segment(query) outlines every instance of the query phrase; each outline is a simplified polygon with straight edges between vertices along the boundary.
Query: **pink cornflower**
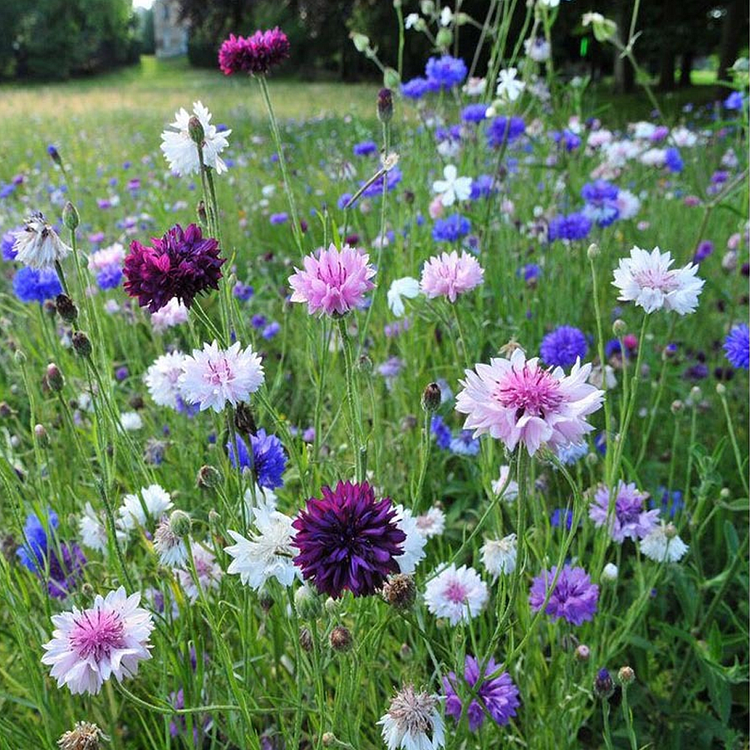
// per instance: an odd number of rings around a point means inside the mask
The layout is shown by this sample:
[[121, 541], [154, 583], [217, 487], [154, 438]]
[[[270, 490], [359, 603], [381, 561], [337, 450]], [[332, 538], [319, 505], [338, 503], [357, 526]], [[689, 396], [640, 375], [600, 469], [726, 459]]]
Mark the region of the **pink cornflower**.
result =
[[500, 439], [511, 452], [521, 442], [532, 456], [542, 445], [558, 448], [580, 443], [584, 435], [594, 429], [584, 418], [601, 407], [604, 392], [587, 383], [592, 364], [581, 365], [577, 362], [567, 377], [561, 368], [544, 369], [539, 366], [537, 358], [527, 360], [522, 349], [516, 349], [509, 360], [502, 358], [492, 358], [489, 364], [477, 364], [475, 370], [465, 370], [466, 380], [460, 381], [463, 389], [457, 396], [456, 411], [468, 415], [463, 429], [474, 429], [474, 437], [487, 433], [492, 437]]
[[445, 296], [451, 303], [455, 302], [458, 295], [471, 290], [483, 283], [484, 270], [473, 256], [464, 251], [459, 255], [455, 250], [450, 253], [443, 253], [439, 256], [434, 256], [426, 262], [422, 272], [421, 283], [421, 288], [424, 294], [430, 298]]
[[437, 617], [448, 619], [451, 625], [455, 625], [462, 621], [467, 622], [481, 613], [489, 598], [489, 591], [487, 586], [473, 567], [462, 566], [457, 569], [454, 563], [439, 573], [427, 583], [424, 596], [425, 602], [429, 611]]
[[55, 628], [50, 641], [42, 646], [46, 652], [41, 662], [52, 667], [50, 673], [60, 687], [65, 684], [73, 694], [87, 693], [98, 694], [104, 681], [114, 675], [118, 681], [136, 674], [139, 661], [151, 658], [148, 641], [154, 626], [151, 615], [147, 610], [139, 607], [140, 592], [127, 597], [124, 587], [120, 587], [117, 591], [111, 591], [104, 598], [97, 594], [93, 607], [83, 610], [76, 609], [51, 617]]
[[320, 312], [330, 316], [335, 314], [343, 315], [362, 304], [366, 292], [375, 287], [370, 280], [376, 273], [374, 267], [368, 264], [369, 256], [359, 249], [344, 245], [340, 252], [332, 243], [328, 249], [320, 248], [317, 254], [304, 257], [304, 270], [295, 269], [296, 273], [288, 279], [293, 291], [290, 301], [307, 303], [309, 314]]
[[236, 342], [227, 350], [220, 350], [215, 340], [212, 344], [205, 343], [202, 350], [195, 349], [191, 356], [186, 356], [182, 366], [183, 372], [178, 381], [180, 392], [185, 402], [191, 404], [199, 404], [201, 411], [211, 408], [218, 413], [229, 403], [234, 406], [238, 403], [247, 400], [250, 394], [256, 391], [264, 381], [264, 373], [260, 358], [249, 345], [246, 349], [240, 349], [240, 343]]
[[252, 74], [266, 74], [273, 67], [289, 56], [290, 45], [288, 37], [276, 26], [273, 30], [262, 31], [258, 30], [250, 37], [236, 36], [232, 34], [223, 42], [219, 51], [219, 60], [220, 68], [225, 75], [229, 75], [240, 72]]

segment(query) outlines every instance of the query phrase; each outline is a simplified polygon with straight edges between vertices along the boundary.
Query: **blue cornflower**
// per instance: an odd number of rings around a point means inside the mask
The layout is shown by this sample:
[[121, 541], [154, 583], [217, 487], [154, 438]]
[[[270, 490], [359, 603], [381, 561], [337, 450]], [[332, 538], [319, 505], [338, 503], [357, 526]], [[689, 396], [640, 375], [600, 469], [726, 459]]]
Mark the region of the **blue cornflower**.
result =
[[583, 210], [584, 215], [601, 227], [610, 226], [619, 216], [619, 209], [617, 203], [619, 189], [614, 185], [604, 180], [597, 180], [592, 183], [588, 183], [581, 189], [581, 195], [587, 203]]
[[122, 279], [123, 273], [121, 267], [118, 265], [111, 265], [100, 270], [96, 277], [97, 283], [102, 290], [112, 289], [118, 287]]
[[17, 271], [13, 279], [13, 290], [19, 300], [24, 303], [37, 302], [42, 303], [46, 300], [53, 298], [62, 293], [62, 289], [57, 275], [53, 269], [34, 269], [30, 267], [23, 267]]
[[451, 439], [449, 446], [450, 451], [456, 455], [475, 456], [479, 453], [480, 447], [480, 443], [478, 439], [473, 438], [473, 430], [461, 430], [457, 436]]
[[438, 415], [433, 415], [430, 427], [432, 434], [435, 436], [436, 444], [439, 448], [444, 450], [449, 448], [452, 438], [451, 430], [445, 423], [442, 417]]
[[652, 509], [658, 508], [661, 512], [661, 516], [667, 516], [671, 519], [684, 508], [683, 492], [676, 490], [672, 490], [671, 495], [665, 487], [660, 486], [657, 488], [656, 499], [652, 497], [649, 502], [649, 507]]
[[538, 279], [541, 275], [542, 271], [540, 266], [534, 263], [530, 263], [523, 266], [516, 271], [516, 275], [523, 278], [526, 283], [530, 285], [535, 284]]
[[568, 215], [556, 216], [550, 221], [548, 237], [550, 242], [557, 240], [581, 240], [586, 238], [591, 230], [592, 224], [591, 220], [582, 212], [575, 212]]
[[670, 171], [674, 173], [679, 173], [683, 171], [684, 165], [681, 155], [678, 149], [673, 147], [671, 147], [666, 150], [665, 159], [665, 164]]
[[444, 219], [436, 220], [433, 227], [432, 236], [435, 241], [456, 242], [471, 231], [471, 225], [469, 220], [459, 214], [454, 214]]
[[461, 119], [465, 122], [479, 123], [486, 119], [487, 104], [469, 104], [463, 108], [461, 115]]
[[4, 261], [10, 261], [15, 260], [17, 253], [14, 249], [15, 239], [16, 232], [21, 231], [24, 226], [19, 226], [12, 230], [6, 232], [2, 235], [2, 239], [0, 241], [0, 245], [2, 252], [2, 257]]
[[233, 288], [233, 294], [238, 300], [243, 301], [247, 301], [253, 296], [254, 292], [254, 288], [251, 286], [238, 281]]
[[[384, 176], [381, 176], [371, 184], [363, 191], [362, 196], [372, 198], [382, 196]], [[387, 179], [386, 186], [389, 192], [394, 189], [397, 184], [401, 182], [402, 174], [400, 168], [395, 167], [384, 175]], [[359, 185], [365, 185], [364, 180]]]
[[275, 213], [270, 216], [269, 220], [272, 225], [277, 225], [282, 224], [287, 222], [289, 217], [286, 212], [278, 212], [280, 213]]
[[242, 469], [249, 468], [255, 477], [259, 487], [273, 490], [284, 485], [282, 477], [286, 467], [287, 456], [280, 440], [274, 435], [267, 435], [265, 429], [260, 428], [255, 435], [250, 435], [250, 444], [251, 454], [246, 443], [240, 436], [236, 436], [236, 454], [231, 441], [226, 444], [232, 466]]
[[699, 243], [699, 245], [693, 257], [693, 263], [699, 264], [712, 254], [714, 250], [714, 244], [709, 240], [704, 240]]
[[581, 137], [569, 129], [565, 129], [561, 132], [557, 131], [552, 134], [552, 137], [555, 142], [563, 145], [567, 152], [571, 152], [579, 148], [582, 142]]
[[510, 144], [517, 140], [525, 131], [525, 124], [522, 118], [515, 116], [509, 118], [505, 116], [501, 116], [493, 119], [487, 130], [487, 140], [489, 145], [494, 148], [498, 148], [506, 143]]
[[262, 329], [261, 336], [266, 340], [270, 340], [278, 334], [281, 329], [281, 325], [277, 322], [273, 321]]
[[561, 508], [557, 508], [550, 514], [550, 523], [553, 528], [560, 528], [564, 522], [565, 527], [568, 531], [571, 529], [573, 520], [573, 511]]
[[477, 200], [482, 197], [487, 197], [496, 190], [495, 181], [491, 175], [484, 174], [486, 175], [480, 175], [472, 181], [470, 197], [471, 200]]
[[254, 314], [251, 319], [251, 325], [256, 329], [261, 329], [266, 326], [267, 321], [266, 316], [259, 314]]
[[572, 465], [588, 454], [588, 444], [584, 442], [577, 444], [573, 444], [557, 450], [557, 456], [560, 462], [565, 465]]
[[447, 89], [460, 84], [464, 81], [468, 73], [467, 67], [463, 60], [447, 55], [443, 55], [439, 58], [432, 57], [428, 60], [425, 71], [428, 80], [433, 82], [441, 88]]
[[337, 201], [337, 206], [340, 210], [344, 210], [347, 205], [353, 196], [352, 194], [347, 192], [342, 194]]
[[414, 100], [418, 100], [435, 89], [434, 84], [422, 77], [417, 77], [401, 85], [401, 92], [403, 96]]
[[369, 140], [354, 145], [353, 152], [355, 156], [365, 156], [373, 154], [377, 152], [378, 150], [377, 144], [373, 141]]
[[547, 365], [568, 368], [575, 364], [577, 359], [583, 359], [588, 351], [588, 344], [584, 333], [577, 328], [570, 326], [560, 326], [543, 338], [540, 348], [540, 356]]
[[736, 368], [748, 369], [750, 357], [750, 331], [747, 324], [742, 323], [732, 328], [726, 338], [723, 346], [727, 360]]
[[744, 101], [742, 93], [738, 91], [732, 91], [729, 95], [723, 102], [725, 109], [730, 110], [738, 110], [742, 109]]

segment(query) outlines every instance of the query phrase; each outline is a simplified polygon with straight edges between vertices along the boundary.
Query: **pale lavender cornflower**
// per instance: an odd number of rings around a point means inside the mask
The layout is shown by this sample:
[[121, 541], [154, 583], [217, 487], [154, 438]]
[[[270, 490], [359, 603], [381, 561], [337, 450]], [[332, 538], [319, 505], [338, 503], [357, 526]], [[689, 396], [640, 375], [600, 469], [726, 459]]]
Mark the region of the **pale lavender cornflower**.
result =
[[570, 375], [566, 376], [561, 368], [545, 370], [539, 366], [537, 358], [527, 360], [522, 349], [516, 349], [509, 360], [502, 358], [492, 358], [489, 364], [476, 364], [475, 370], [466, 370], [466, 379], [460, 382], [463, 387], [456, 400], [456, 411], [468, 415], [463, 428], [473, 429], [475, 438], [486, 433], [501, 440], [511, 452], [521, 442], [532, 456], [544, 444], [554, 449], [581, 442], [584, 435], [594, 429], [585, 419], [602, 406], [603, 392], [586, 382], [591, 370], [591, 364], [573, 366]]
[[52, 227], [47, 222], [43, 214], [38, 211], [26, 220], [22, 229], [14, 233], [15, 240], [12, 249], [15, 254], [15, 260], [35, 269], [51, 268], [65, 258], [73, 250], [63, 242]]
[[463, 250], [460, 257], [455, 250], [450, 253], [443, 253], [427, 260], [423, 268], [420, 285], [422, 292], [430, 299], [442, 296], [446, 297], [451, 303], [455, 302], [458, 295], [471, 290], [482, 284], [484, 280], [484, 270], [473, 256]]
[[[580, 625], [584, 622], [592, 620], [598, 606], [599, 589], [597, 585], [593, 584], [583, 568], [566, 565], [561, 570], [544, 611], [555, 621], [561, 618], [574, 625]], [[532, 611], [536, 612], [541, 609], [558, 569], [554, 566], [533, 579], [529, 599]]]
[[606, 486], [600, 486], [595, 493], [594, 499], [589, 508], [589, 515], [597, 527], [606, 526], [613, 540], [621, 545], [627, 537], [634, 540], [645, 538], [658, 524], [659, 509], [646, 510], [644, 506], [648, 495], [644, 493], [639, 492], [634, 483], [626, 484], [620, 480], [615, 490], [615, 500], [610, 510], [610, 492]]
[[406, 685], [391, 701], [388, 711], [377, 723], [382, 726], [382, 737], [390, 750], [440, 750], [445, 744], [444, 721], [439, 709], [441, 699], [424, 691], [418, 692], [410, 685]]
[[221, 350], [215, 340], [212, 344], [205, 343], [202, 350], [197, 349], [193, 350], [192, 356], [187, 356], [183, 364], [183, 372], [179, 380], [180, 393], [186, 403], [199, 405], [201, 411], [211, 408], [216, 412], [222, 411], [228, 403], [234, 406], [247, 400], [264, 382], [264, 372], [260, 358], [250, 346], [242, 350], [238, 341], [226, 350]]
[[168, 328], [187, 322], [189, 313], [189, 310], [185, 304], [176, 298], [171, 298], [165, 305], [155, 312], [151, 314], [150, 319], [154, 332], [161, 333]]
[[344, 315], [363, 304], [365, 293], [374, 288], [374, 284], [369, 280], [376, 274], [375, 268], [368, 263], [370, 257], [361, 250], [345, 245], [340, 251], [332, 243], [328, 249], [320, 248], [315, 255], [308, 255], [303, 259], [304, 270], [295, 268], [295, 273], [288, 279], [293, 291], [291, 298], [291, 302], [299, 302], [307, 304], [309, 314], [321, 313], [329, 316]]
[[72, 694], [98, 694], [104, 681], [113, 676], [119, 681], [137, 673], [139, 661], [151, 658], [149, 638], [154, 626], [151, 615], [147, 610], [139, 607], [140, 592], [127, 597], [124, 587], [103, 596], [97, 595], [92, 608], [82, 610], [76, 609], [51, 617], [55, 628], [50, 641], [42, 646], [46, 652], [42, 658], [42, 663], [52, 667], [50, 675], [57, 679], [58, 688], [66, 684]]
[[461, 622], [466, 622], [480, 614], [489, 599], [489, 593], [487, 585], [473, 568], [464, 565], [459, 568], [452, 564], [439, 573], [427, 583], [424, 596], [425, 602], [429, 611], [437, 617], [448, 619], [451, 625], [455, 625]]
[[209, 549], [194, 543], [190, 548], [198, 579], [199, 589], [190, 572], [184, 569], [175, 570], [175, 573], [180, 584], [187, 595], [190, 602], [193, 603], [199, 599], [201, 589], [206, 593], [213, 589], [218, 589], [223, 574], [220, 566], [216, 563], [214, 554]]
[[427, 510], [427, 512], [417, 517], [416, 520], [417, 527], [421, 534], [427, 539], [441, 535], [445, 529], [446, 517], [444, 512], [438, 506], [433, 506]]

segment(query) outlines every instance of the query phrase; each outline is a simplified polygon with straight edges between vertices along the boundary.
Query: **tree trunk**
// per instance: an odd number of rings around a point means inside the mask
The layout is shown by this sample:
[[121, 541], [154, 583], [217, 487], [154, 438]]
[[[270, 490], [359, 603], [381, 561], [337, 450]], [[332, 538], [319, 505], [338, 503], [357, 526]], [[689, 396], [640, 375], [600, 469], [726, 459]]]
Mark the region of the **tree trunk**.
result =
[[682, 88], [688, 87], [692, 84], [690, 79], [694, 55], [693, 51], [689, 50], [683, 52], [681, 61], [679, 86]]
[[[722, 27], [722, 34], [720, 48], [718, 76], [718, 80], [727, 80], [729, 70], [737, 58], [741, 41], [746, 27], [746, 0], [731, 0], [727, 5], [727, 12]], [[726, 90], [722, 89], [722, 93], [726, 93]]]
[[672, 91], [675, 86], [675, 68], [676, 56], [674, 51], [665, 45], [661, 52], [660, 61], [660, 67], [659, 82], [658, 86], [660, 91]]

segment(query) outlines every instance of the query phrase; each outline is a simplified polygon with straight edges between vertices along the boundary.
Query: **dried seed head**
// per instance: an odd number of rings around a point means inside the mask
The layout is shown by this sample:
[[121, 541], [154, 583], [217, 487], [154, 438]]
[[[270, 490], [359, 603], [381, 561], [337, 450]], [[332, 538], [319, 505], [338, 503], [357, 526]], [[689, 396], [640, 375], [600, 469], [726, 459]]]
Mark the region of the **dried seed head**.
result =
[[348, 652], [353, 647], [353, 639], [350, 630], [344, 626], [336, 626], [331, 632], [329, 639], [331, 647], [334, 651], [341, 652]]
[[99, 750], [101, 742], [109, 739], [96, 724], [85, 722], [77, 722], [73, 730], [65, 732], [58, 740], [57, 744], [61, 750]]
[[618, 681], [623, 685], [628, 685], [635, 680], [635, 671], [628, 665], [621, 667], [618, 673]]
[[407, 610], [413, 606], [416, 596], [416, 587], [412, 576], [403, 574], [396, 574], [387, 580], [383, 587], [383, 596], [386, 602], [398, 610]]

